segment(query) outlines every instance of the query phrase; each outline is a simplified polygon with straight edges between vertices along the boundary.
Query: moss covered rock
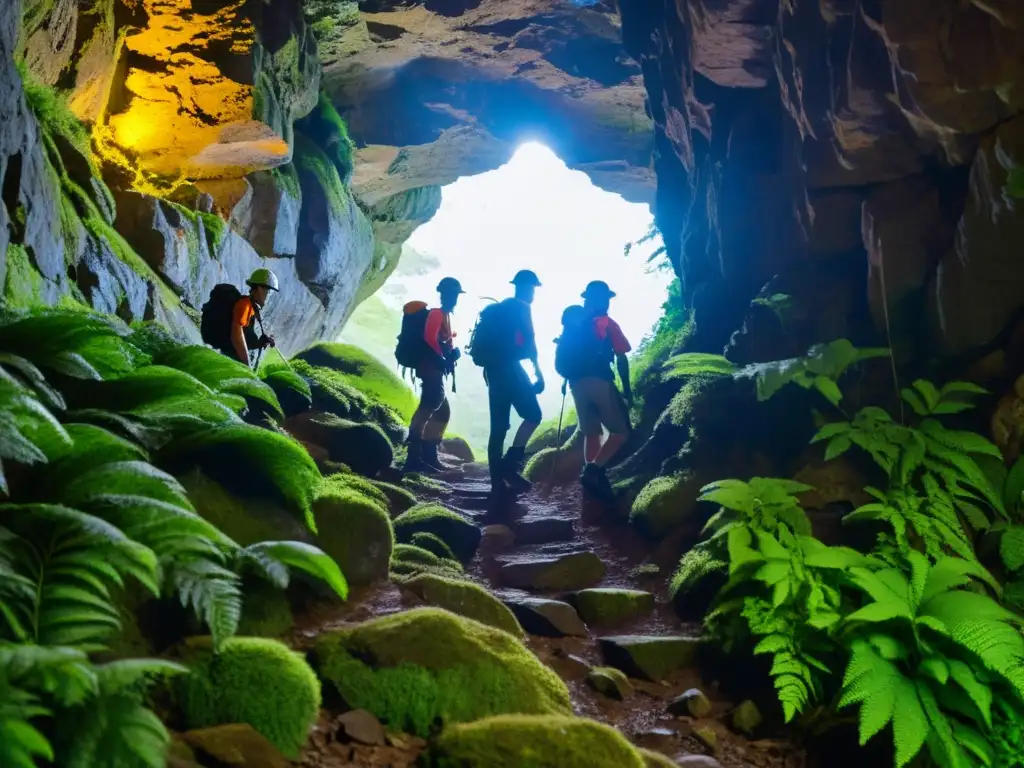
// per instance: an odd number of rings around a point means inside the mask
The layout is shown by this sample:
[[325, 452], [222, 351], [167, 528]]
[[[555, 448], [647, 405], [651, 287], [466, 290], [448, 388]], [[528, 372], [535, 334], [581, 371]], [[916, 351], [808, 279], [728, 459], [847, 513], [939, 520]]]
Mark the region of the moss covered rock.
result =
[[623, 635], [604, 637], [598, 639], [601, 653], [607, 664], [621, 670], [630, 676], [653, 681], [661, 681], [673, 672], [691, 665], [694, 661], [700, 639], [683, 636], [665, 636]]
[[425, 549], [440, 558], [455, 560], [455, 555], [444, 541], [434, 534], [426, 532], [413, 533], [410, 544]]
[[630, 523], [645, 536], [655, 539], [660, 539], [689, 520], [693, 512], [700, 489], [700, 484], [695, 475], [689, 472], [655, 477], [644, 487], [634, 501], [630, 514]]
[[464, 576], [461, 564], [456, 560], [439, 557], [432, 552], [419, 546], [407, 544], [397, 544], [394, 548], [390, 565], [391, 576], [407, 578], [422, 574], [432, 574], [451, 577], [456, 580], [463, 580]]
[[410, 419], [417, 406], [417, 399], [410, 387], [389, 368], [370, 354], [355, 346], [347, 344], [322, 342], [296, 355], [296, 359], [304, 361], [313, 366], [330, 369], [338, 373], [344, 382], [358, 391], [375, 403], [391, 409], [404, 420]]
[[570, 409], [565, 415], [562, 420], [561, 432], [559, 434], [559, 422], [557, 417], [550, 418], [542, 422], [532, 435], [527, 447], [527, 453], [532, 454], [542, 450], [561, 446], [571, 439], [578, 425], [578, 419], [575, 409]]
[[624, 673], [617, 669], [609, 667], [599, 667], [591, 670], [587, 675], [586, 680], [587, 684], [603, 695], [620, 701], [626, 699], [634, 693], [634, 688]]
[[461, 437], [453, 436], [443, 440], [441, 446], [441, 451], [463, 462], [475, 462], [475, 454], [468, 441]]
[[645, 768], [679, 768], [679, 764], [663, 754], [648, 749], [640, 748], [637, 750], [644, 762]]
[[373, 485], [387, 497], [392, 515], [397, 515], [403, 513], [417, 504], [417, 498], [414, 493], [398, 485], [386, 482], [374, 480]]
[[428, 763], [432, 768], [571, 768], [647, 768], [641, 754], [615, 729], [595, 721], [572, 717], [544, 717], [517, 715], [504, 715], [446, 728], [429, 754]]
[[387, 497], [378, 489], [351, 476], [335, 475], [325, 481], [318, 490], [313, 506], [318, 532], [317, 545], [337, 562], [349, 583], [356, 586], [364, 585], [387, 577], [394, 546], [394, 536], [387, 504]]
[[296, 758], [318, 714], [321, 701], [320, 682], [301, 656], [281, 643], [271, 639], [236, 637], [227, 641], [216, 655], [207, 638], [198, 638], [190, 642], [185, 654], [192, 673], [183, 679], [181, 700], [186, 726], [192, 729], [231, 723], [247, 723], [271, 742], [288, 758]]
[[510, 609], [484, 588], [466, 581], [458, 581], [431, 574], [422, 574], [404, 582], [402, 586], [426, 603], [506, 631], [518, 637], [522, 637], [524, 631]]
[[550, 483], [558, 485], [576, 482], [584, 465], [583, 438], [577, 429], [571, 437], [559, 448], [546, 448], [533, 455], [527, 463], [523, 475], [533, 482]]
[[331, 461], [344, 464], [356, 472], [372, 478], [392, 463], [394, 456], [392, 444], [379, 426], [369, 423], [360, 423], [319, 411], [312, 411], [289, 418], [284, 427], [300, 441], [320, 446], [326, 449]]
[[322, 634], [314, 649], [315, 665], [322, 679], [333, 686], [350, 707], [368, 710], [392, 728], [428, 737], [435, 725], [466, 722], [497, 714], [516, 713], [543, 715], [570, 715], [572, 710], [566, 685], [516, 638], [506, 632], [438, 608], [420, 608]]
[[280, 506], [264, 500], [248, 499], [243, 500], [231, 494], [222, 486], [198, 470], [194, 470], [178, 477], [196, 511], [204, 518], [236, 542], [244, 546], [263, 541], [292, 540], [311, 542], [312, 535], [307, 526], [296, 515]]
[[605, 563], [593, 552], [587, 551], [543, 558], [539, 557], [529, 557], [504, 563], [499, 570], [499, 578], [504, 586], [534, 590], [567, 590], [582, 589], [593, 586], [604, 578], [606, 571]]
[[414, 534], [424, 532], [433, 534], [443, 541], [464, 565], [473, 559], [483, 535], [477, 526], [456, 512], [436, 503], [417, 504], [394, 520], [395, 535], [401, 543], [410, 543]]
[[610, 588], [594, 588], [581, 591], [572, 596], [572, 602], [582, 619], [589, 625], [596, 627], [611, 627], [618, 626], [653, 610], [655, 602], [652, 593], [637, 590]]
[[289, 600], [285, 592], [267, 583], [246, 584], [243, 589], [243, 608], [238, 630], [239, 635], [258, 637], [279, 637], [289, 631], [294, 625], [294, 618]]

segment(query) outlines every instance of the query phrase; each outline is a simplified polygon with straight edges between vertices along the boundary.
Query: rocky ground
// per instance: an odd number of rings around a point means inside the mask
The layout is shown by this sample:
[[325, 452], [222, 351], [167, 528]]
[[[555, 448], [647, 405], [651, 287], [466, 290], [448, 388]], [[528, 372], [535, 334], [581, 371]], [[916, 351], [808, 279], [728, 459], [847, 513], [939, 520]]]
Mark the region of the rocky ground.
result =
[[[483, 535], [478, 554], [466, 571], [474, 581], [487, 587], [511, 609], [525, 630], [527, 646], [567, 683], [576, 714], [612, 725], [634, 743], [692, 768], [797, 768], [806, 764], [804, 753], [792, 744], [772, 739], [749, 739], [742, 731], [755, 728], [760, 717], [752, 703], [730, 701], [721, 694], [716, 680], [702, 678], [693, 657], [701, 627], [679, 621], [666, 597], [666, 578], [647, 545], [619, 520], [617, 512], [583, 498], [579, 488], [537, 488], [513, 502], [497, 505], [489, 500], [486, 467], [468, 463], [446, 475], [439, 499], [480, 526]], [[349, 765], [399, 768], [416, 764], [427, 743], [420, 738], [389, 732], [369, 712], [343, 712], [325, 708], [299, 764], [319, 768]], [[424, 602], [399, 584], [384, 584], [360, 589], [343, 606], [311, 611], [299, 618], [291, 640], [298, 648], [309, 648], [323, 632], [403, 610]]]

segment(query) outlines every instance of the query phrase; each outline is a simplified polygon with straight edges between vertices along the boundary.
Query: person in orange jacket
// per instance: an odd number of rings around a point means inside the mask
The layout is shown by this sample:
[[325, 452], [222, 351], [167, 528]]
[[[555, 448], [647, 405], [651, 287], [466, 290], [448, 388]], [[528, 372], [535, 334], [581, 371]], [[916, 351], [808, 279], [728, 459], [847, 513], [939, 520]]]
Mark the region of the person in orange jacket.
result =
[[[451, 327], [451, 314], [464, 291], [458, 280], [447, 276], [437, 286], [442, 306], [428, 310], [424, 325], [422, 350], [417, 361], [415, 372], [421, 383], [420, 401], [409, 425], [408, 454], [402, 471], [435, 473], [444, 469], [437, 454], [451, 415], [450, 407], [445, 388], [444, 378], [451, 373], [462, 352], [454, 345], [455, 334]], [[423, 310], [415, 304], [406, 306], [406, 312]]]

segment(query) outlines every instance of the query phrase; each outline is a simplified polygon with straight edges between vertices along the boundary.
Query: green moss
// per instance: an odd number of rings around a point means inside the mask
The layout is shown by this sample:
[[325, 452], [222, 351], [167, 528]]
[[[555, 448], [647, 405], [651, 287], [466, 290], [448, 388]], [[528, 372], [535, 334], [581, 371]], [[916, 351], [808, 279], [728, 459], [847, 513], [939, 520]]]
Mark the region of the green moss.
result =
[[441, 558], [456, 559], [451, 550], [445, 542], [437, 536], [431, 533], [425, 532], [418, 532], [411, 535], [411, 544], [426, 550]]
[[289, 423], [289, 428], [297, 439], [323, 447], [328, 451], [330, 461], [345, 465], [354, 471], [370, 477], [376, 476], [379, 472], [390, 466], [394, 458], [392, 444], [378, 424], [367, 422], [357, 422], [328, 413], [313, 413], [305, 421]]
[[301, 188], [297, 172], [293, 163], [288, 164], [272, 169], [269, 172], [272, 179], [276, 187], [294, 200], [301, 200]]
[[440, 557], [430, 551], [411, 544], [398, 544], [394, 547], [390, 567], [391, 573], [400, 576], [412, 576], [427, 573], [442, 575], [450, 575], [461, 580], [463, 570], [461, 565], [458, 561]]
[[42, 129], [51, 135], [59, 134], [67, 139], [78, 148], [90, 163], [91, 168], [96, 169], [91, 157], [89, 132], [70, 109], [64, 96], [55, 89], [37, 81], [28, 70], [24, 61], [20, 59], [17, 63], [27, 104], [37, 119]]
[[220, 652], [214, 656], [206, 643], [193, 643], [187, 653], [192, 673], [185, 678], [183, 702], [187, 727], [192, 729], [230, 723], [247, 723], [269, 740], [287, 757], [296, 759], [318, 714], [321, 701], [320, 682], [300, 655], [279, 642], [270, 639], [237, 637], [226, 641]]
[[672, 423], [678, 426], [690, 426], [692, 437], [694, 430], [694, 417], [703, 395], [715, 378], [710, 376], [693, 376], [687, 382], [672, 399], [667, 409], [667, 413]]
[[372, 480], [373, 485], [387, 496], [392, 514], [397, 515], [402, 513], [415, 506], [418, 500], [414, 494], [408, 490], [397, 485], [382, 481]]
[[465, 519], [462, 515], [436, 503], [424, 503], [415, 506], [395, 519], [394, 524], [396, 538], [403, 543], [411, 542], [412, 536], [420, 532], [432, 533], [445, 542], [463, 564], [470, 562], [475, 554], [481, 538], [481, 531], [476, 525]]
[[408, 421], [416, 410], [417, 400], [414, 393], [405, 382], [373, 356], [356, 346], [347, 344], [322, 342], [298, 354], [296, 358], [316, 367], [329, 369], [340, 375], [340, 380], [374, 402], [392, 410], [404, 421]]
[[634, 501], [630, 513], [630, 523], [645, 535], [654, 539], [660, 539], [687, 521], [693, 512], [699, 490], [699, 486], [693, 473], [685, 472], [679, 474], [658, 476], [646, 484]]
[[293, 162], [300, 175], [305, 172], [313, 176], [323, 191], [331, 208], [338, 211], [345, 211], [349, 205], [349, 194], [343, 180], [334, 162], [315, 142], [296, 131]]
[[189, 245], [190, 254], [194, 254], [197, 258], [200, 252], [198, 237], [201, 228], [205, 236], [208, 249], [211, 256], [215, 258], [228, 231], [228, 225], [221, 217], [215, 214], [197, 211], [180, 204], [167, 201], [163, 201], [168, 205], [174, 208], [186, 221], [190, 226], [185, 228], [185, 235]]
[[463, 723], [496, 714], [517, 713], [544, 715], [569, 715], [572, 710], [567, 688], [554, 672], [543, 665], [521, 642], [509, 633], [437, 608], [421, 608], [369, 621], [363, 624], [322, 634], [315, 647], [315, 663], [322, 678], [334, 687], [349, 706], [370, 711], [392, 728], [428, 737], [437, 724]]
[[325, 367], [311, 365], [303, 360], [293, 360], [292, 367], [296, 373], [308, 380], [311, 388], [313, 407], [336, 415], [362, 421], [370, 420], [389, 431], [401, 430], [407, 419], [391, 408], [369, 397], [348, 381], [345, 373]]
[[511, 610], [487, 590], [475, 584], [466, 581], [454, 580], [431, 574], [421, 574], [403, 582], [402, 587], [408, 590], [428, 604], [503, 630], [517, 637], [522, 637], [523, 631]]
[[301, 540], [309, 536], [307, 529], [292, 513], [266, 500], [240, 499], [232, 495], [222, 486], [196, 469], [179, 477], [193, 506], [201, 516], [239, 544], [245, 546], [262, 541]]
[[313, 503], [313, 509], [319, 531], [317, 545], [336, 561], [351, 585], [364, 585], [387, 577], [394, 546], [394, 537], [385, 494], [371, 484], [358, 482], [362, 479], [349, 475], [335, 475], [322, 484]]
[[573, 596], [573, 603], [581, 617], [588, 625], [606, 627], [618, 626], [634, 618], [650, 612], [654, 607], [654, 598], [651, 593], [637, 590], [610, 588], [593, 588], [580, 591]]
[[260, 637], [279, 637], [291, 630], [294, 625], [294, 618], [287, 595], [281, 590], [268, 584], [262, 583], [248, 586], [244, 590], [243, 610], [238, 629], [240, 635]]
[[527, 446], [527, 453], [535, 453], [541, 450], [554, 447], [565, 442], [572, 434], [578, 425], [578, 418], [574, 408], [570, 408], [562, 419], [561, 432], [559, 436], [559, 421], [557, 416], [542, 422], [532, 436]]
[[443, 482], [429, 476], [418, 473], [411, 473], [403, 477], [401, 484], [412, 492], [417, 494], [434, 495], [445, 493], [450, 487]]
[[515, 715], [504, 715], [446, 728], [431, 751], [427, 762], [433, 768], [645, 768], [645, 763], [639, 752], [617, 731], [609, 726], [590, 720], [572, 717], [546, 717]]
[[10, 308], [25, 309], [37, 306], [43, 303], [42, 291], [44, 278], [31, 264], [27, 250], [23, 245], [11, 243], [7, 246], [6, 256], [6, 271], [3, 294], [5, 304]]
[[649, 749], [639, 748], [638, 752], [644, 761], [645, 768], [678, 768], [678, 763], [662, 754]]
[[302, 129], [306, 135], [314, 141], [334, 166], [342, 181], [346, 186], [350, 183], [354, 167], [355, 144], [350, 137], [347, 126], [325, 92], [321, 91], [316, 108], [303, 122]]

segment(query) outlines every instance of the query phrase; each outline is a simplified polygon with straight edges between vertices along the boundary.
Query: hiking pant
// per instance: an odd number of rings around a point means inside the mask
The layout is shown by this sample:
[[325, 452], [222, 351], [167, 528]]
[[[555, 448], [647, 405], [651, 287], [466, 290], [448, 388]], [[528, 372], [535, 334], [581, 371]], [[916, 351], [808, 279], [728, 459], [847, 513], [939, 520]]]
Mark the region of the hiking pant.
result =
[[585, 436], [601, 435], [603, 427], [613, 434], [623, 434], [629, 431], [630, 425], [625, 405], [613, 381], [597, 377], [585, 377], [569, 382], [575, 406], [581, 432]]
[[488, 460], [491, 467], [498, 467], [502, 458], [505, 438], [510, 426], [511, 409], [515, 408], [518, 415], [526, 422], [539, 423], [542, 418], [540, 406], [532, 383], [519, 361], [484, 369], [488, 386], [490, 417], [490, 435], [488, 445]]
[[443, 374], [439, 371], [429, 368], [418, 373], [421, 380], [421, 391], [419, 405], [410, 422], [410, 439], [419, 438], [427, 442], [441, 440], [451, 416], [450, 407], [445, 391]]

